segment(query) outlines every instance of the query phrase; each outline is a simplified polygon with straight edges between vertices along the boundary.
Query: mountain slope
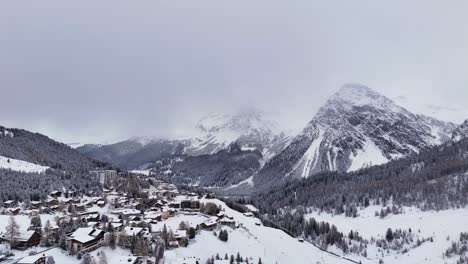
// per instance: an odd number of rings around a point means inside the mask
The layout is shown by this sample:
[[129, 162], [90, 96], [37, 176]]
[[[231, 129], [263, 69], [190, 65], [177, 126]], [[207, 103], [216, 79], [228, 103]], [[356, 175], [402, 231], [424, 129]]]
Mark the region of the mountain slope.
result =
[[274, 156], [284, 149], [289, 141], [290, 137], [280, 130], [278, 125], [267, 116], [267, 114], [257, 109], [243, 109], [234, 115], [218, 114], [211, 114], [201, 119], [196, 126], [201, 133], [199, 136], [191, 140], [190, 144], [187, 148], [186, 153], [190, 155], [213, 154], [220, 150], [225, 149], [233, 143], [237, 143], [243, 150], [252, 150], [256, 149], [260, 151], [266, 160]]
[[87, 194], [91, 192], [98, 193], [102, 191], [99, 182], [97, 178], [89, 174], [89, 171], [97, 167], [110, 168], [108, 164], [90, 159], [65, 144], [57, 142], [44, 135], [39, 134], [20, 129], [0, 127], [0, 201], [10, 200], [23, 201], [33, 201], [46, 200], [49, 193], [55, 190], [65, 190], [72, 191], [83, 194]]
[[455, 141], [459, 141], [465, 138], [468, 138], [468, 120], [467, 120], [462, 123], [464, 124], [462, 124], [453, 131], [452, 136], [452, 140]]
[[55, 141], [44, 135], [39, 134], [20, 129], [0, 127], [0, 156], [32, 163], [43, 166], [47, 166], [56, 169], [75, 171], [88, 171], [96, 166], [103, 165], [81, 154], [67, 145]]
[[171, 159], [162, 160], [154, 166], [153, 171], [159, 175], [166, 175], [173, 183], [199, 186], [206, 187], [224, 187], [236, 184], [252, 176], [261, 166], [262, 154], [257, 150], [242, 150], [238, 143], [233, 143], [227, 149], [223, 149], [213, 154], [206, 154], [194, 156], [184, 155]]
[[109, 145], [87, 145], [77, 148], [78, 151], [91, 158], [111, 163], [123, 168], [130, 169], [136, 169], [145, 166], [150, 163], [166, 157], [182, 153], [184, 146], [184, 141], [175, 141], [159, 139], [152, 139], [135, 137], [128, 140]]
[[356, 84], [349, 84], [344, 86], [325, 103], [299, 136], [293, 139], [290, 145], [281, 153], [270, 160], [254, 178], [255, 184], [261, 184], [289, 177], [308, 177], [319, 172], [330, 171], [337, 171], [344, 172], [356, 170], [373, 165], [380, 164], [416, 153], [426, 148], [440, 144], [449, 140], [451, 133], [455, 128], [454, 124], [437, 120], [426, 116], [416, 115], [397, 105], [391, 100], [367, 87]]
[[213, 155], [222, 150], [227, 150], [231, 145], [235, 143], [244, 151], [250, 151], [257, 150], [261, 152], [260, 160], [261, 164], [270, 158], [276, 155], [280, 152], [288, 145], [290, 138], [284, 133], [279, 130], [277, 125], [266, 116], [266, 114], [256, 109], [249, 109], [236, 113], [235, 115], [217, 114], [211, 114], [201, 119], [196, 125], [198, 135], [187, 139], [167, 140], [155, 138], [141, 137], [135, 137], [125, 141], [110, 145], [85, 145], [76, 149], [91, 158], [112, 163], [121, 167], [128, 169], [145, 169], [152, 163], [165, 158], [183, 155], [193, 156], [206, 155]]

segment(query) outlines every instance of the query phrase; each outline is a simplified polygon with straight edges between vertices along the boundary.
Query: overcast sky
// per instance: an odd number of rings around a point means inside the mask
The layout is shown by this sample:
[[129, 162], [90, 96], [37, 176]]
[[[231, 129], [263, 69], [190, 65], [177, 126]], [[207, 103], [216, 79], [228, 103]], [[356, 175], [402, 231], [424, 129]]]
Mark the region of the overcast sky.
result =
[[446, 107], [444, 117], [456, 121], [463, 120], [468, 97], [468, 1], [357, 1], [195, 0], [150, 0], [146, 1], [92, 0], [69, 1], [57, 0], [26, 1], [4, 0], [0, 4], [0, 124], [9, 127], [20, 127], [43, 133], [63, 142], [111, 142], [137, 135], [171, 136], [184, 134], [202, 115], [211, 112], [229, 112], [242, 107], [253, 106], [279, 114], [283, 127], [294, 128], [304, 126], [313, 116], [320, 105], [344, 83], [353, 82], [364, 84], [390, 97], [398, 97], [416, 109]]

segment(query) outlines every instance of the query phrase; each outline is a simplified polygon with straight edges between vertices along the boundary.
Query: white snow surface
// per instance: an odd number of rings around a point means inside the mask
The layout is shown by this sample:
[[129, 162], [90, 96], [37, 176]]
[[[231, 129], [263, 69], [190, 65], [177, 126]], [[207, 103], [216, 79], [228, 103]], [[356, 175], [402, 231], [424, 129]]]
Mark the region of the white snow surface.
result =
[[10, 169], [16, 171], [20, 171], [30, 173], [42, 173], [51, 167], [45, 166], [43, 166], [36, 164], [20, 160], [8, 158], [6, 157], [0, 156], [0, 168], [6, 169]]
[[144, 175], [149, 176], [151, 172], [151, 170], [132, 170], [129, 172], [136, 174], [140, 174]]
[[[314, 140], [302, 158], [305, 162], [301, 176], [305, 178], [309, 176], [310, 174], [310, 169], [315, 167], [319, 159], [319, 149], [323, 139], [323, 133], [321, 129], [319, 129], [319, 133], [318, 138]], [[301, 160], [298, 164], [302, 164]]]
[[202, 231], [192, 240], [187, 248], [179, 248], [165, 252], [166, 259], [166, 263], [170, 264], [181, 263], [184, 258], [195, 257], [202, 259], [200, 263], [204, 263], [208, 257], [216, 255], [218, 252], [222, 256], [227, 253], [229, 255], [236, 255], [238, 251], [242, 256], [252, 258], [251, 262], [256, 263], [260, 257], [263, 263], [273, 264], [292, 263], [297, 264], [306, 263], [321, 264], [325, 263], [332, 264], [345, 264], [350, 262], [322, 251], [308, 243], [301, 243], [296, 239], [279, 230], [262, 226], [258, 226], [254, 223], [260, 223], [259, 219], [245, 216], [241, 213], [229, 208], [221, 201], [214, 199], [202, 199], [201, 202], [205, 204], [209, 202], [221, 205], [224, 209], [226, 214], [232, 216], [234, 220], [242, 224], [243, 227], [235, 229], [228, 227], [222, 227], [222, 229], [228, 230], [229, 236], [228, 242], [222, 242], [210, 231]]
[[[356, 231], [365, 239], [376, 238], [384, 238], [387, 228], [407, 230], [410, 228], [419, 235], [423, 237], [433, 237], [434, 242], [427, 242], [405, 254], [398, 254], [392, 253], [383, 258], [385, 264], [416, 264], [425, 263], [429, 264], [450, 263], [456, 263], [456, 258], [445, 259], [441, 256], [445, 250], [450, 247], [452, 241], [458, 241], [461, 232], [468, 232], [468, 208], [446, 210], [444, 211], [429, 211], [423, 212], [418, 209], [409, 207], [404, 208], [404, 214], [393, 215], [391, 214], [382, 219], [374, 216], [375, 211], [380, 211], [381, 207], [375, 206], [371, 206], [367, 208], [359, 211], [359, 216], [355, 218], [316, 212], [306, 215], [306, 218], [314, 218], [318, 221], [324, 221], [336, 225], [339, 231], [348, 234], [351, 230]], [[377, 263], [381, 255], [377, 255], [376, 247], [369, 247], [367, 251], [370, 263]]]
[[351, 156], [352, 160], [352, 164], [348, 171], [353, 171], [372, 166], [376, 165], [380, 165], [388, 162], [388, 159], [383, 155], [381, 150], [376, 146], [374, 142], [367, 138], [365, 145], [362, 150], [358, 150], [356, 156]]

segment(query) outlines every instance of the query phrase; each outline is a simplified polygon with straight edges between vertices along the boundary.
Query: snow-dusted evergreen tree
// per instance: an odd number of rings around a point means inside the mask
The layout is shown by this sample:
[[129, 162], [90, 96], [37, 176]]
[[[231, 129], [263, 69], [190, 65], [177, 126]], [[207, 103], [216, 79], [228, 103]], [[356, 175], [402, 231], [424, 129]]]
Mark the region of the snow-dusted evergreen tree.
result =
[[99, 254], [99, 259], [98, 264], [108, 264], [108, 262], [106, 254], [102, 251]]
[[92, 264], [93, 258], [92, 260], [92, 256], [88, 253], [87, 253], [83, 255], [81, 260], [80, 264]]
[[49, 256], [46, 261], [46, 264], [55, 264], [56, 263], [54, 257], [53, 256]]
[[15, 219], [12, 215], [9, 219], [9, 221], [5, 229], [5, 236], [3, 236], [7, 239], [11, 246], [12, 247], [15, 245], [16, 241], [20, 234], [19, 228], [20, 228]]

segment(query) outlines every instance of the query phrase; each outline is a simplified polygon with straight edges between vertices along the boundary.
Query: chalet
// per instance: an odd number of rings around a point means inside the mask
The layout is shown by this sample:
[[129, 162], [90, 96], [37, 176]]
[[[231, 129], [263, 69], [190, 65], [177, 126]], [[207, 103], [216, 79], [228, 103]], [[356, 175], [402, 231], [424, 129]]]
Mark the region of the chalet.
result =
[[42, 202], [40, 201], [32, 201], [30, 202], [31, 208], [39, 209], [37, 208], [40, 208], [42, 206]]
[[6, 200], [8, 201], [3, 202], [5, 208], [12, 208], [18, 206], [18, 203], [16, 201], [10, 200]]
[[33, 255], [35, 256], [31, 256], [25, 257], [18, 262], [16, 263], [19, 264], [45, 264], [47, 259], [48, 258], [44, 255]]
[[249, 212], [256, 213], [259, 211], [256, 207], [250, 204], [249, 204], [245, 205], [245, 206]]
[[36, 209], [32, 210], [29, 210], [25, 213], [28, 213], [26, 214], [32, 217], [34, 216], [38, 216], [40, 215], [40, 211]]
[[8, 210], [11, 215], [18, 215], [21, 211], [21, 209], [19, 208], [11, 208]]
[[209, 218], [209, 219], [202, 223], [202, 227], [205, 229], [212, 230], [216, 228], [217, 224], [217, 222], [218, 218], [216, 216]]
[[51, 207], [54, 206], [58, 206], [59, 204], [59, 200], [55, 199], [50, 199], [48, 200], [47, 201], [47, 206]]
[[144, 217], [145, 221], [149, 222], [150, 223], [156, 223], [160, 221], [161, 221], [161, 213], [159, 212], [147, 212]]
[[179, 244], [177, 240], [173, 240], [175, 241], [169, 241], [169, 247], [171, 248], [175, 248], [179, 247]]
[[246, 212], [245, 211], [244, 216], [250, 217], [253, 217], [254, 216], [252, 212]]
[[171, 202], [167, 205], [171, 208], [177, 209], [181, 208], [181, 202], [175, 201], [173, 202]]
[[62, 192], [58, 191], [54, 191], [50, 193], [50, 196], [54, 198], [57, 198], [62, 196]]
[[103, 208], [101, 207], [103, 207], [107, 204], [106, 203], [104, 200], [101, 200], [96, 203], [99, 207]]
[[[15, 244], [11, 246], [13, 248], [21, 250], [25, 250], [25, 249], [39, 245], [41, 237], [38, 232], [37, 232], [33, 230], [30, 230], [25, 232], [21, 232], [19, 236], [15, 239]], [[9, 239], [3, 236], [0, 239], [3, 242], [9, 242]]]
[[226, 217], [224, 218], [219, 220], [218, 223], [222, 225], [228, 226], [234, 228], [236, 227], [236, 222], [232, 219], [230, 219]]
[[174, 233], [174, 235], [175, 239], [179, 241], [185, 238], [187, 238], [187, 231], [185, 230], [176, 230]]
[[100, 216], [99, 213], [96, 213], [92, 214], [86, 215], [86, 217], [84, 218], [86, 222], [98, 222], [100, 220]]
[[114, 230], [119, 231], [119, 232], [123, 230], [124, 226], [123, 223], [117, 222], [112, 222], [111, 225]]
[[99, 243], [103, 240], [105, 232], [101, 230], [90, 227], [85, 228], [79, 228], [68, 237], [67, 242], [67, 246], [70, 254], [73, 255], [77, 254], [79, 252], [86, 253], [84, 252], [89, 252], [99, 247]]
[[196, 210], [200, 209], [200, 202], [197, 200], [193, 199], [191, 200], [183, 200], [180, 205], [181, 209], [189, 209]]
[[132, 209], [117, 209], [110, 212], [112, 213], [112, 214], [121, 216], [123, 220], [124, 219], [127, 219], [132, 216], [139, 216], [141, 215], [141, 211], [140, 210]]
[[147, 228], [133, 227], [125, 227], [124, 229], [124, 233], [128, 236], [127, 237], [137, 236], [143, 238], [148, 238], [150, 237], [150, 233]]

